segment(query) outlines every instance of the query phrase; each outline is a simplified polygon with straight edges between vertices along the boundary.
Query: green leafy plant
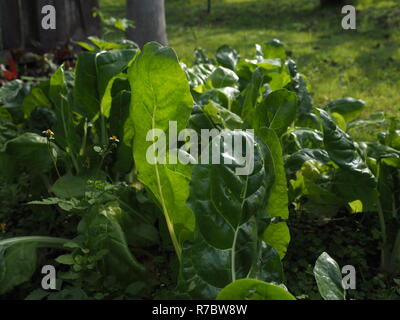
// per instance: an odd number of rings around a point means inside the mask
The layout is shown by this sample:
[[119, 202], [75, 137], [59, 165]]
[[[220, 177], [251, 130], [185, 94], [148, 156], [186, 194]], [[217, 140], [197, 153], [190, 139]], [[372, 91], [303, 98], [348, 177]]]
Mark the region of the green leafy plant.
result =
[[[6, 106], [0, 120], [0, 158], [1, 178], [10, 185], [19, 184], [16, 175], [23, 172], [32, 179], [24, 189], [30, 189], [29, 196], [20, 198], [30, 212], [44, 211], [39, 217], [49, 223], [47, 238], [23, 238], [26, 246], [18, 245], [21, 234], [36, 233], [29, 223], [21, 230], [8, 230], [13, 217], [0, 211], [0, 225], [7, 225], [7, 239], [0, 241], [0, 266], [12, 266], [17, 255], [26, 255], [30, 266], [16, 278], [0, 277], [2, 293], [8, 293], [34, 276], [35, 249], [42, 244], [53, 245], [40, 239], [53, 239], [57, 249], [69, 251], [61, 256], [45, 255], [44, 260], [56, 264], [62, 271], [58, 291], [50, 294], [37, 289], [28, 291], [29, 299], [82, 299], [145, 298], [169, 295], [176, 290], [178, 298], [211, 299], [294, 299], [286, 287], [283, 263], [291, 241], [291, 233], [288, 226], [289, 208], [311, 212], [319, 219], [332, 218], [340, 209], [352, 212], [375, 212], [379, 213], [382, 242], [382, 269], [394, 275], [399, 272], [398, 179], [400, 141], [397, 121], [393, 120], [375, 143], [356, 141], [351, 135], [354, 129], [375, 124], [385, 125], [387, 121], [381, 113], [364, 120], [358, 118], [365, 107], [364, 101], [348, 98], [336, 99], [322, 108], [315, 108], [306, 78], [298, 72], [296, 63], [287, 57], [284, 45], [278, 39], [256, 46], [254, 58], [244, 59], [229, 45], [219, 48], [215, 58], [208, 58], [204, 50], [196, 50], [194, 63], [191, 67], [180, 63], [173, 49], [149, 42], [142, 51], [132, 44], [89, 38], [93, 45], [83, 45], [89, 52], [80, 53], [74, 73], [60, 66], [48, 80], [32, 86], [16, 81], [0, 89], [0, 101]], [[202, 146], [188, 139], [176, 145], [169, 141], [166, 149], [149, 160], [148, 151], [153, 145], [157, 130], [168, 136], [175, 128], [177, 132], [186, 129], [199, 133], [203, 130], [217, 129], [219, 140], [209, 140], [211, 151], [216, 148], [219, 164], [179, 163], [157, 163], [158, 157], [180, 156], [190, 160], [192, 151]], [[340, 272], [331, 258], [324, 253], [317, 261], [315, 274], [322, 297], [326, 299], [343, 299], [345, 295], [338, 283]], [[242, 164], [238, 156], [231, 156], [225, 152], [224, 145], [230, 137], [254, 148], [254, 170], [246, 175], [236, 175]], [[47, 128], [40, 127], [36, 119], [46, 119]], [[177, 125], [171, 130], [170, 121]]]
[[235, 282], [224, 288], [218, 295], [217, 300], [295, 300], [295, 298], [283, 288], [275, 285], [263, 282], [257, 280], [247, 279], [243, 279]]
[[342, 276], [341, 271], [336, 261], [331, 258], [325, 251], [317, 260], [314, 269], [314, 273], [318, 288], [321, 295], [325, 300], [345, 300], [346, 295], [342, 283]]
[[100, 52], [106, 50], [138, 49], [137, 44], [132, 41], [125, 39], [124, 36], [128, 28], [135, 28], [134, 22], [128, 19], [124, 18], [116, 18], [112, 16], [109, 16], [99, 9], [93, 10], [93, 17], [98, 17], [102, 23], [103, 29], [103, 34], [102, 39], [96, 36], [92, 36], [88, 37], [90, 43], [78, 41], [75, 43], [80, 46], [86, 50], [92, 52]]

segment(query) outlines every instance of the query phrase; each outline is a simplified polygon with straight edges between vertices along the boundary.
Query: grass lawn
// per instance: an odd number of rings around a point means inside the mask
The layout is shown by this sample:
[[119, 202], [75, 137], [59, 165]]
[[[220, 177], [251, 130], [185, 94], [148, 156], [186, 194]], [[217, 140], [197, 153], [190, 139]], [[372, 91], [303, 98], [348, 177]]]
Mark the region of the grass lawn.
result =
[[[254, 44], [277, 38], [286, 43], [292, 57], [298, 62], [299, 70], [307, 76], [312, 86], [316, 105], [323, 105], [330, 100], [340, 97], [351, 96], [365, 100], [368, 106], [365, 115], [375, 111], [384, 111], [393, 116], [400, 116], [400, 3], [396, 1], [362, 0], [363, 4], [357, 5], [357, 31], [347, 31], [342, 29], [341, 24], [342, 15], [339, 9], [319, 10], [319, 0], [213, 0], [214, 6], [210, 16], [206, 11], [207, 0], [166, 0], [167, 12], [168, 34], [170, 45], [175, 49], [182, 60], [187, 63], [191, 63], [194, 48], [203, 47], [211, 56], [220, 45], [227, 44], [236, 48], [243, 57], [254, 56]], [[116, 16], [124, 15], [124, 0], [100, 0], [102, 9]]]

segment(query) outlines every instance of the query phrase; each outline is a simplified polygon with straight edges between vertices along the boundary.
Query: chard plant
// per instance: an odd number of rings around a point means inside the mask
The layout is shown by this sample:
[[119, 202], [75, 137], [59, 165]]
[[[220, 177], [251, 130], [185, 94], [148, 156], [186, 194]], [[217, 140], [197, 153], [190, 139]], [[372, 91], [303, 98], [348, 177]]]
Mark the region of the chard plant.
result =
[[[295, 299], [285, 285], [283, 261], [291, 239], [287, 222], [291, 205], [299, 210], [307, 210], [320, 217], [331, 216], [344, 206], [350, 211], [379, 215], [382, 239], [382, 269], [393, 274], [399, 273], [400, 237], [398, 219], [399, 125], [394, 119], [377, 144], [354, 141], [350, 134], [353, 129], [387, 122], [382, 115], [374, 115], [367, 119], [358, 119], [366, 103], [352, 98], [340, 98], [319, 109], [314, 105], [307, 80], [297, 69], [296, 63], [288, 58], [283, 44], [276, 40], [257, 46], [253, 59], [244, 59], [232, 48], [223, 45], [218, 51], [215, 59], [207, 57], [204, 51], [196, 50], [194, 63], [191, 67], [180, 63], [173, 49], [150, 42], [141, 50], [133, 46], [119, 47], [91, 39], [96, 46], [80, 54], [74, 73], [61, 67], [47, 80], [28, 88], [17, 81], [0, 88], [0, 99], [6, 106], [0, 114], [0, 166], [2, 178], [12, 185], [20, 172], [29, 174], [32, 193], [26, 204], [32, 211], [49, 210], [53, 215], [46, 237], [0, 238], [0, 293], [5, 294], [30, 279], [37, 268], [37, 249], [48, 248], [60, 254], [55, 260], [51, 254], [44, 258], [62, 269], [59, 293], [32, 292], [30, 298], [73, 298], [92, 299], [149, 297], [163, 285], [154, 265], [154, 248], [174, 254], [169, 261], [176, 273], [169, 276], [178, 297], [190, 299]], [[156, 154], [149, 162], [148, 152], [154, 143], [154, 129], [169, 135], [171, 121], [175, 122], [177, 131], [188, 130], [199, 134], [204, 130], [218, 130], [217, 139], [209, 138], [206, 148], [218, 161], [180, 163], [158, 162]], [[316, 278], [323, 298], [344, 299], [345, 294], [339, 285], [336, 265], [329, 256], [324, 255], [317, 261]], [[167, 160], [172, 153], [189, 160], [192, 150], [204, 150], [204, 146], [189, 139], [164, 149]], [[254, 168], [248, 175], [238, 175], [236, 170], [242, 166], [241, 159], [249, 143], [254, 151]], [[224, 151], [229, 139], [241, 141], [243, 149], [235, 156]], [[28, 267], [15, 267], [23, 256]], [[325, 271], [336, 276], [327, 281]], [[64, 232], [58, 231], [64, 225], [70, 226]], [[12, 218], [0, 215], [6, 222]]]

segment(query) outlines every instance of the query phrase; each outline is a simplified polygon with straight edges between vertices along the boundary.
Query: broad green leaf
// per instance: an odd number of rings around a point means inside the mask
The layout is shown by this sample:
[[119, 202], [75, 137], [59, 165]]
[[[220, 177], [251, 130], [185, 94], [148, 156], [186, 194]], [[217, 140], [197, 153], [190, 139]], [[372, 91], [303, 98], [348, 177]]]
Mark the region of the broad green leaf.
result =
[[286, 57], [286, 53], [282, 43], [279, 42], [279, 40], [274, 40], [261, 46], [256, 44], [256, 56], [257, 66], [258, 66], [266, 70], [266, 74], [267, 82], [270, 87], [273, 91], [283, 88], [290, 83], [291, 79], [289, 72], [285, 64]]
[[40, 174], [49, 170], [52, 165], [51, 158], [49, 152], [47, 139], [36, 134], [32, 133], [26, 133], [6, 142], [3, 148], [3, 152], [10, 157], [10, 159], [18, 165], [18, 166], [26, 169], [33, 174]]
[[0, 87], [0, 105], [2, 104], [1, 108], [4, 108], [12, 117], [14, 123], [22, 123], [24, 119], [23, 104], [24, 98], [28, 95], [30, 91], [32, 86], [32, 82], [25, 82], [19, 79], [11, 81]]
[[395, 159], [399, 159], [400, 157], [400, 151], [385, 145], [377, 143], [366, 143], [366, 152], [367, 156], [375, 159], [378, 160], [391, 158]]
[[282, 63], [280, 59], [266, 59], [260, 56], [258, 56], [256, 60], [245, 59], [244, 63], [246, 63], [251, 69], [256, 68], [261, 68], [268, 72], [273, 72], [277, 73], [282, 67]]
[[353, 121], [359, 117], [365, 107], [365, 101], [359, 100], [352, 98], [340, 98], [342, 99], [337, 99], [331, 102], [326, 106], [326, 110], [332, 113], [337, 113], [343, 116], [344, 119], [347, 123]]
[[4, 108], [0, 108], [0, 120], [7, 120], [12, 121], [12, 117], [10, 113]]
[[213, 121], [210, 117], [204, 110], [201, 106], [195, 104], [188, 124], [188, 128], [195, 130], [198, 134], [201, 134], [201, 130], [204, 129], [215, 129], [215, 125]]
[[260, 55], [264, 58], [269, 59], [281, 59], [282, 63], [286, 60], [286, 51], [284, 45], [281, 41], [277, 39], [274, 39], [260, 46], [255, 47], [257, 48], [258, 55]]
[[219, 64], [234, 71], [235, 71], [237, 65], [239, 60], [240, 60], [240, 56], [236, 50], [226, 45], [225, 45], [217, 49], [216, 57]]
[[366, 188], [372, 189], [376, 187], [376, 183], [375, 178], [358, 152], [350, 136], [338, 127], [324, 110], [319, 109], [323, 127], [325, 147], [332, 161], [333, 161], [342, 168], [350, 171], [359, 176], [361, 180], [359, 182]]
[[66, 254], [68, 255], [62, 255], [55, 259], [58, 263], [66, 265], [71, 265], [75, 264], [75, 262], [73, 256], [70, 254]]
[[400, 169], [400, 158], [384, 158], [383, 160], [382, 158], [382, 163], [384, 163], [386, 165], [391, 166], [391, 167]]
[[357, 200], [361, 200], [366, 211], [376, 211], [376, 188], [372, 187], [365, 183], [360, 188], [360, 176], [359, 172], [350, 170], [349, 168], [339, 166], [331, 160], [328, 154], [323, 150], [312, 150], [304, 149], [294, 154], [287, 159], [286, 164], [287, 173], [290, 176], [297, 172], [296, 177], [296, 181], [290, 180], [292, 190], [296, 196], [305, 196], [307, 200], [303, 207], [308, 211], [322, 214], [326, 217], [333, 216], [341, 206], [345, 206], [350, 202]]
[[135, 26], [133, 22], [132, 21], [125, 18], [119, 18], [121, 19], [116, 19], [116, 20], [113, 26], [117, 29], [125, 32], [129, 27], [134, 28]]
[[18, 127], [15, 125], [10, 121], [9, 120], [0, 118], [0, 150], [1, 150], [3, 146], [7, 141], [17, 137], [18, 133]]
[[291, 188], [291, 195], [293, 199], [297, 198], [306, 199], [305, 204], [303, 200], [302, 206], [306, 211], [313, 215], [320, 217], [331, 217], [337, 214], [340, 207], [347, 205], [347, 202], [354, 200], [354, 198], [346, 199], [346, 197], [342, 198], [334, 192], [334, 184], [332, 180], [335, 176], [337, 170], [332, 170], [331, 166], [322, 163], [316, 160], [309, 160], [303, 164], [300, 170], [296, 174], [296, 180], [290, 180]]
[[[173, 50], [155, 43], [149, 43], [144, 47], [143, 51], [129, 70], [129, 78], [132, 91], [130, 118], [134, 126], [135, 134], [133, 145], [133, 153], [139, 180], [143, 183], [155, 198], [163, 211], [172, 240], [179, 258], [181, 250], [181, 242], [192, 236], [194, 229], [194, 215], [186, 205], [185, 201], [189, 195], [190, 166], [171, 166], [161, 163], [155, 159], [155, 154], [145, 157], [154, 142], [148, 141], [149, 133], [151, 138], [155, 137], [153, 129], [161, 130], [168, 137], [170, 130], [170, 121], [176, 121], [177, 133], [186, 128], [193, 106], [193, 102], [188, 83], [184, 73]], [[168, 144], [170, 149], [176, 148], [176, 146]]]
[[48, 92], [50, 84], [50, 83], [51, 82], [47, 81], [43, 83], [32, 89], [32, 91], [25, 98], [23, 102], [23, 105], [25, 118], [28, 118], [33, 111], [37, 108], [52, 108], [52, 105], [48, 97]]
[[215, 125], [220, 125], [224, 129], [231, 129], [229, 130], [239, 129], [243, 128], [243, 122], [241, 118], [234, 113], [226, 109], [211, 101], [211, 102], [203, 107], [204, 112], [208, 115]]
[[331, 161], [327, 151], [320, 149], [303, 149], [293, 154], [286, 159], [285, 163], [285, 167], [288, 175], [295, 173], [300, 170], [304, 163], [310, 161], [317, 161], [322, 164], [326, 164]]
[[324, 149], [323, 136], [322, 132], [313, 129], [305, 128], [295, 128], [295, 129], [287, 131], [281, 138], [285, 154], [292, 154], [300, 150], [305, 149]]
[[[218, 294], [219, 290], [237, 279], [246, 278], [250, 273], [254, 277], [267, 274], [266, 265], [260, 266], [259, 274], [253, 274], [253, 268], [257, 269], [264, 250], [260, 233], [265, 229], [264, 218], [268, 193], [273, 181], [273, 170], [269, 161], [270, 156], [263, 142], [251, 134], [240, 131], [225, 131], [213, 140], [209, 150], [220, 150], [219, 156], [220, 164], [201, 164], [194, 167], [190, 189], [190, 196], [187, 203], [196, 215], [196, 231], [194, 240], [185, 244], [183, 254], [181, 275], [182, 283], [191, 297], [197, 299], [213, 299]], [[237, 169], [244, 167], [237, 155], [225, 152], [225, 147], [230, 139], [243, 139], [242, 148], [248, 143], [255, 144], [254, 157], [254, 170], [248, 175], [237, 175]]]
[[98, 53], [90, 52], [84, 52], [79, 55], [79, 57], [76, 68], [76, 74], [74, 95], [75, 101], [78, 106], [84, 113], [87, 118], [91, 120], [97, 116], [100, 110], [101, 101], [110, 80], [115, 76], [121, 73], [135, 58], [139, 51], [135, 49], [125, 49], [123, 50], [118, 50], [106, 51]]
[[78, 154], [80, 145], [80, 138], [76, 129], [76, 125], [74, 121], [74, 114], [72, 98], [72, 94], [68, 88], [65, 71], [62, 65], [53, 75], [50, 80], [49, 94], [49, 98], [53, 105], [57, 120], [57, 121], [53, 129], [57, 143], [69, 153], [73, 155]]
[[[87, 38], [99, 48], [95, 51], [113, 50], [134, 49], [138, 49], [138, 47], [134, 42], [127, 40], [120, 41], [118, 42], [109, 41], [92, 36]], [[87, 44], [77, 43], [79, 44], [90, 51], [93, 51], [91, 45]]]
[[48, 296], [51, 293], [41, 289], [37, 289], [33, 291], [24, 299], [27, 300], [39, 301], [41, 300]]
[[79, 233], [85, 237], [87, 248], [94, 252], [101, 250], [108, 250], [108, 252], [103, 258], [103, 264], [102, 266], [104, 274], [115, 276], [119, 282], [124, 283], [142, 278], [145, 272], [144, 268], [135, 258], [130, 251], [122, 227], [124, 211], [123, 212], [117, 203], [112, 202], [107, 204], [99, 206], [94, 206], [81, 222], [78, 228]]
[[276, 285], [261, 281], [252, 279], [242, 279], [234, 282], [225, 287], [218, 295], [217, 300], [296, 300], [294, 296], [289, 293], [288, 291], [281, 287]]
[[210, 75], [212, 74], [216, 67], [215, 65], [211, 64], [197, 64], [199, 65], [195, 65], [191, 68], [187, 68], [185, 65], [183, 68], [185, 72], [191, 88], [198, 90], [197, 88], [205, 84]]
[[383, 161], [388, 159], [378, 162], [378, 180], [379, 204], [383, 214], [383, 218], [386, 224], [387, 233], [392, 240], [387, 241], [383, 244], [383, 257], [386, 267], [396, 270], [399, 265], [398, 254], [394, 245], [395, 233], [398, 232], [397, 216], [399, 213], [400, 206], [399, 193], [399, 187], [400, 179], [398, 167], [392, 165], [392, 163], [388, 164]]
[[250, 82], [246, 89], [242, 91], [242, 95], [244, 100], [242, 106], [240, 113], [242, 119], [250, 125], [253, 124], [256, 116], [256, 105], [259, 97], [261, 93], [262, 86], [264, 82], [264, 77], [265, 73], [262, 68], [257, 68], [252, 75], [251, 81]]
[[275, 39], [263, 45], [256, 44], [256, 60], [246, 60], [247, 63], [255, 64], [259, 67], [263, 68], [266, 72], [267, 83], [273, 91], [283, 88], [290, 83], [290, 76], [288, 71], [285, 65], [286, 56], [286, 52], [283, 45], [280, 41]]
[[293, 60], [289, 59], [286, 63], [291, 78], [291, 82], [285, 87], [288, 89], [296, 93], [299, 102], [298, 113], [296, 120], [296, 126], [302, 127], [306, 127], [319, 129], [319, 121], [317, 117], [314, 113], [313, 104], [313, 100], [310, 92], [311, 88], [304, 75], [298, 73], [296, 64]]
[[32, 237], [23, 237], [0, 240], [0, 294], [6, 293], [22, 283], [29, 281], [32, 276], [37, 270], [37, 248], [52, 248], [63, 249], [63, 245], [69, 241], [67, 239], [47, 237], [36, 236]]
[[56, 195], [56, 197], [64, 199], [81, 198], [85, 196], [86, 184], [86, 180], [80, 177], [75, 176], [68, 174], [57, 180], [51, 188], [50, 191]]
[[358, 149], [350, 136], [337, 126], [326, 111], [319, 109], [324, 135], [324, 140], [325, 148], [328, 153], [330, 158], [339, 168], [332, 176], [333, 190], [335, 194], [339, 195], [348, 202], [356, 200], [362, 200], [365, 211], [373, 211], [377, 210], [376, 204], [378, 195], [376, 190], [377, 184], [376, 178], [368, 167], [364, 159], [360, 154]]
[[385, 119], [385, 113], [383, 112], [377, 112], [372, 114], [368, 117], [363, 119], [353, 121], [349, 123], [348, 122], [347, 129], [349, 130], [353, 129], [362, 128], [369, 125], [376, 125], [384, 123]]
[[[104, 94], [101, 101], [101, 111], [104, 117], [108, 119], [110, 116], [110, 114], [112, 106], [113, 96], [117, 95], [118, 94], [123, 90], [128, 90], [126, 89], [130, 87], [128, 82], [128, 87], [122, 84], [124, 83], [123, 79], [128, 79], [127, 75], [123, 73], [122, 73], [120, 74], [119, 74], [114, 77], [109, 81]], [[123, 81], [118, 81], [118, 80], [122, 80]], [[119, 86], [118, 82], [120, 82]], [[115, 87], [113, 86], [117, 84]]]
[[287, 250], [289, 244], [291, 239], [289, 229], [286, 222], [280, 222], [278, 223], [271, 223], [264, 232], [263, 239], [268, 245], [272, 247], [277, 251], [279, 255], [281, 260], [285, 257]]
[[257, 117], [254, 122], [255, 124], [255, 128], [260, 128], [265, 126], [275, 130], [275, 131], [280, 138], [284, 134], [295, 119], [297, 111], [297, 107], [298, 103], [296, 94], [285, 89], [280, 89], [269, 94], [257, 107]]
[[200, 96], [198, 100], [198, 101], [202, 106], [206, 105], [211, 101], [215, 102], [216, 103], [229, 110], [232, 110], [232, 105], [237, 102], [236, 101], [237, 97], [240, 95], [240, 91], [238, 89], [231, 87], [223, 87], [225, 88], [220, 88], [214, 89], [207, 91]]
[[337, 262], [333, 259], [325, 252], [317, 259], [314, 269], [314, 274], [318, 287], [320, 293], [324, 300], [345, 300], [346, 295], [342, 283], [342, 276], [341, 271]]
[[21, 92], [24, 91], [24, 83], [22, 80], [16, 79], [18, 80], [14, 80], [7, 83], [1, 87], [0, 88], [0, 103], [4, 104], [9, 103], [17, 99]]
[[274, 171], [274, 175], [275, 177], [274, 182], [271, 188], [268, 204], [266, 210], [269, 217], [280, 217], [284, 219], [289, 219], [287, 185], [286, 175], [284, 165], [281, 145], [278, 137], [273, 129], [262, 128], [256, 131], [256, 134], [265, 144], [268, 149], [271, 156], [271, 162], [270, 166]]
[[357, 200], [353, 201], [348, 204], [351, 210], [351, 213], [355, 214], [358, 213], [362, 213], [363, 211], [363, 205], [361, 201], [360, 200]]
[[279, 90], [284, 88], [290, 83], [291, 79], [286, 67], [285, 68], [285, 64], [283, 64], [280, 70], [274, 72], [270, 72], [266, 74], [266, 82], [271, 90], [274, 91]]
[[128, 173], [133, 168], [132, 147], [132, 142], [134, 134], [134, 127], [129, 117], [129, 108], [131, 97], [131, 93], [128, 91], [124, 91], [114, 97], [113, 102], [110, 120], [110, 127], [111, 135], [116, 136], [120, 138], [120, 142], [117, 149], [117, 158], [113, 167], [117, 172], [124, 173]]
[[115, 50], [101, 53], [96, 55], [95, 61], [97, 74], [97, 86], [100, 99], [102, 98], [107, 87], [108, 83], [115, 75], [119, 74], [127, 68], [134, 60], [139, 52], [139, 50], [135, 49], [127, 49], [123, 50]]
[[194, 52], [194, 65], [207, 64], [211, 64], [215, 65], [216, 63], [214, 59], [210, 58], [208, 58], [206, 54], [206, 50], [201, 48], [196, 48]]
[[398, 130], [399, 125], [399, 121], [396, 118], [392, 117], [389, 121], [389, 126], [388, 131], [383, 132], [379, 134], [378, 138], [381, 143], [393, 148], [400, 150], [400, 130]]
[[210, 76], [209, 79], [210, 80], [213, 87], [216, 88], [232, 87], [236, 86], [239, 80], [239, 78], [234, 71], [231, 70], [223, 67], [217, 67]]
[[342, 115], [338, 113], [334, 112], [330, 114], [332, 118], [332, 119], [341, 130], [346, 131], [347, 129], [346, 121]]
[[[270, 246], [263, 241], [262, 240], [259, 249], [259, 258], [257, 263], [253, 267], [247, 278], [251, 278], [273, 283], [282, 283], [285, 279], [284, 275], [283, 264], [280, 258], [279, 254], [276, 249]], [[265, 226], [263, 222], [261, 222], [260, 225], [261, 226], [259, 231], [261, 231], [260, 236], [261, 237], [263, 236], [262, 232], [265, 230]]]
[[131, 95], [129, 82], [126, 74], [119, 74], [110, 80], [102, 100], [101, 107], [101, 111], [104, 117], [108, 120], [110, 136], [116, 136], [119, 138], [120, 142], [116, 151], [117, 155], [113, 168], [120, 173], [127, 173], [133, 168], [132, 149], [132, 142], [134, 134], [134, 128], [129, 116], [130, 110], [130, 103]]
[[80, 41], [76, 41], [75, 44], [78, 45], [84, 49], [90, 52], [94, 52], [98, 51], [98, 48], [95, 46], [89, 43], [82, 42]]

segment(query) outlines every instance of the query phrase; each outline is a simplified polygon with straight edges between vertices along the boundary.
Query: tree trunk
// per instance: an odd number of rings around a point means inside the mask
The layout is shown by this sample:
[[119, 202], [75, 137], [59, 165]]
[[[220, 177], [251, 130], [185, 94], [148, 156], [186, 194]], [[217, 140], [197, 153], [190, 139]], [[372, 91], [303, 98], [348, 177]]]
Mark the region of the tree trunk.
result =
[[153, 41], [159, 42], [161, 44], [166, 45], [168, 44], [167, 37], [166, 28], [165, 9], [164, 0], [127, 0], [127, 18], [133, 20], [135, 24], [135, 28], [128, 30], [127, 35], [128, 39], [136, 42], [141, 47], [148, 42]]
[[208, 0], [207, 7], [207, 13], [210, 14], [212, 9], [212, 5], [211, 0]]
[[[92, 18], [92, 9], [99, 6], [97, 0], [0, 0], [0, 24], [2, 35], [3, 45], [3, 49], [26, 49], [40, 51], [45, 51], [67, 43], [71, 40], [83, 40], [90, 35], [99, 35], [101, 28], [99, 19]], [[42, 14], [42, 8], [46, 5], [53, 5], [56, 10], [56, 30], [46, 30], [42, 28], [42, 20], [45, 14]]]

